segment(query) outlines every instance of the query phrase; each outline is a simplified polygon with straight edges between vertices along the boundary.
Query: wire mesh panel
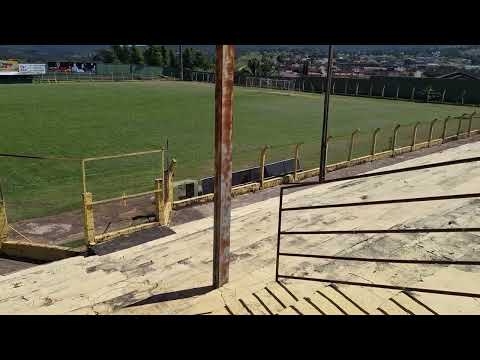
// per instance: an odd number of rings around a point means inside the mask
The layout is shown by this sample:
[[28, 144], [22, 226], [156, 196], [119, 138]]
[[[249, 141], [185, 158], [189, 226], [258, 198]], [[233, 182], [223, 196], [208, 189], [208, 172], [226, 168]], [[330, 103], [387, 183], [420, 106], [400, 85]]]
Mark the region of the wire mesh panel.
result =
[[162, 177], [162, 170], [164, 169], [163, 156], [163, 151], [161, 150], [132, 156], [121, 155], [113, 158], [95, 158], [85, 161], [85, 176], [86, 190], [94, 195], [94, 200], [100, 200], [149, 191], [153, 190], [154, 180]]
[[60, 245], [82, 237], [81, 214], [81, 174], [79, 161], [46, 160], [4, 157], [0, 157], [0, 182], [5, 202], [8, 221], [10, 226], [8, 236], [8, 240], [35, 241]]
[[[305, 170], [317, 168], [319, 167], [320, 149], [320, 141], [314, 141], [310, 140], [302, 143], [300, 147], [299, 156], [302, 167]], [[328, 155], [327, 158], [328, 160]]]
[[[457, 134], [458, 124], [459, 124], [459, 120], [454, 118], [449, 118], [446, 125], [445, 130], [445, 137], [448, 137], [453, 136]], [[442, 120], [442, 126], [444, 126], [444, 124], [445, 120]]]
[[372, 135], [371, 133], [363, 132], [360, 131], [354, 138], [354, 140], [352, 152], [352, 157], [353, 159], [362, 157], [370, 155], [371, 149], [372, 139]]
[[375, 149], [375, 153], [379, 153], [391, 150], [393, 139], [393, 128], [382, 128], [378, 131], [376, 145]]
[[79, 161], [54, 161], [0, 157], [0, 180], [2, 184], [3, 193], [8, 204], [8, 214], [9, 222], [53, 215], [79, 207], [81, 198], [81, 174]]
[[[261, 155], [262, 147], [259, 143], [260, 146], [248, 145], [234, 145], [232, 153], [232, 172], [239, 172], [245, 170], [257, 168], [260, 166], [260, 157]], [[245, 182], [249, 182], [256, 178], [260, 177], [258, 171], [256, 171], [255, 174], [250, 174], [245, 177]], [[269, 159], [269, 153], [267, 149], [266, 159], [268, 163]]]
[[416, 144], [427, 142], [429, 139], [429, 135], [430, 123], [428, 122], [420, 122], [417, 128], [416, 139]]
[[398, 130], [396, 144], [395, 148], [400, 148], [410, 146], [412, 145], [413, 132], [414, 128], [414, 124], [409, 124], [407, 125], [402, 125]]
[[340, 162], [347, 161], [348, 157], [350, 142], [350, 135], [345, 135], [343, 136], [339, 136], [331, 138], [328, 142], [327, 161], [328, 165]]

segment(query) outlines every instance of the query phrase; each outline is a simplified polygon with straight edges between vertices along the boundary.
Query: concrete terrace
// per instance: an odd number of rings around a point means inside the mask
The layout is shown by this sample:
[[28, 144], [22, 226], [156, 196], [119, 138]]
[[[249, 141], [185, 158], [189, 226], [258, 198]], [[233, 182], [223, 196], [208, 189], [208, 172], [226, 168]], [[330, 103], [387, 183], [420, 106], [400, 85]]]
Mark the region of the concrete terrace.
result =
[[[279, 198], [278, 197], [232, 209], [230, 283], [218, 290], [210, 291], [212, 262], [213, 218], [209, 217], [172, 227], [176, 234], [103, 256], [77, 257], [26, 269], [0, 277], [0, 314], [230, 314], [290, 314], [351, 314], [424, 314], [480, 314], [480, 303], [474, 298], [417, 293], [292, 280], [274, 283], [276, 242]], [[480, 199], [459, 199], [441, 201], [288, 212], [284, 214], [282, 230], [312, 230], [475, 227], [480, 223]], [[282, 236], [282, 251], [312, 254], [408, 259], [435, 259], [480, 260], [480, 237], [478, 233], [419, 233], [413, 234], [309, 235]], [[406, 173], [340, 182], [305, 188], [285, 195], [284, 206], [295, 206], [453, 194], [477, 192], [480, 175], [478, 162]], [[281, 257], [280, 274], [377, 283], [394, 285], [480, 293], [480, 267], [460, 266], [372, 263]], [[480, 155], [480, 141], [402, 162], [382, 169], [399, 168]]]

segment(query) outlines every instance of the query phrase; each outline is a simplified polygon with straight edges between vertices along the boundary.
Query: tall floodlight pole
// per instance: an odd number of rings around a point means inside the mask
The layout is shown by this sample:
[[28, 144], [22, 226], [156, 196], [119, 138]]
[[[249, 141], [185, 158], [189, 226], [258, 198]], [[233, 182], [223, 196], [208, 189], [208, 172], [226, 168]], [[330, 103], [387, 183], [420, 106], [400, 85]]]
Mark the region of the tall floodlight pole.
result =
[[323, 124], [322, 133], [321, 150], [320, 159], [319, 178], [319, 182], [325, 181], [326, 170], [327, 150], [328, 128], [329, 105], [331, 88], [332, 84], [333, 54], [333, 45], [329, 45], [328, 61], [327, 72], [327, 84], [324, 96], [324, 107]]
[[180, 80], [184, 81], [183, 80], [183, 56], [182, 45], [179, 45], [179, 58], [180, 76]]
[[230, 240], [231, 199], [232, 177], [232, 140], [233, 118], [233, 99], [234, 65], [235, 50], [233, 45], [216, 45], [216, 63], [215, 70], [216, 74], [215, 91], [215, 170], [214, 193], [214, 230], [213, 253], [213, 287], [218, 288], [227, 283], [229, 278]]

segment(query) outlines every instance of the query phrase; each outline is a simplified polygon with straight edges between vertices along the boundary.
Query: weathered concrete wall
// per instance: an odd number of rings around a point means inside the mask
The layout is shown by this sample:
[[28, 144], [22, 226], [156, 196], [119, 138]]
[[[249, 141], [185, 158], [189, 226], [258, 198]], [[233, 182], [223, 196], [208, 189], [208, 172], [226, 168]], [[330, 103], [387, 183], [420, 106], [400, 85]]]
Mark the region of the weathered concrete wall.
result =
[[83, 253], [69, 248], [59, 246], [17, 241], [7, 241], [3, 243], [0, 253], [9, 257], [30, 260], [41, 262], [49, 262], [56, 261], [80, 255]]

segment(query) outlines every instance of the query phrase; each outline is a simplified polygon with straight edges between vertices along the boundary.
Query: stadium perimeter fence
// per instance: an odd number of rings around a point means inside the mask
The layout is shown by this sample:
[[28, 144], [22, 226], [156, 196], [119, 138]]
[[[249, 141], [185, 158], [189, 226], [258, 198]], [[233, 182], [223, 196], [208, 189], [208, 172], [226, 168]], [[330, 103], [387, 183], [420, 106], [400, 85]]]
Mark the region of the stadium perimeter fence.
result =
[[[373, 76], [369, 78], [357, 78], [335, 77], [332, 83], [332, 94], [337, 95], [379, 98], [423, 102], [463, 105], [480, 105], [480, 81], [471, 79], [453, 79]], [[236, 86], [274, 89], [315, 93], [324, 93], [326, 86], [326, 78], [319, 76], [281, 77], [256, 77], [237, 74], [234, 80]], [[215, 82], [214, 74], [207, 72], [189, 71], [184, 73], [184, 80], [188, 81], [209, 82]]]

